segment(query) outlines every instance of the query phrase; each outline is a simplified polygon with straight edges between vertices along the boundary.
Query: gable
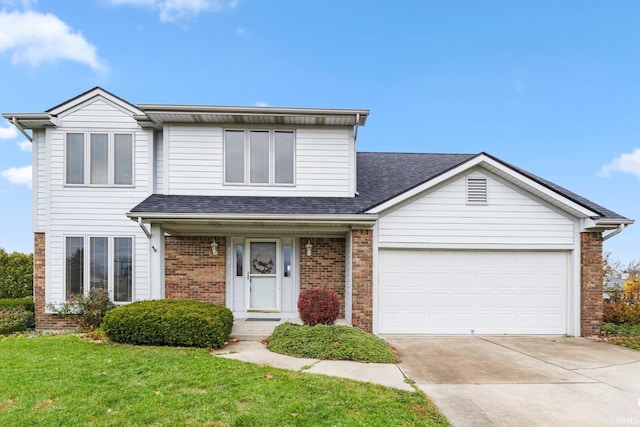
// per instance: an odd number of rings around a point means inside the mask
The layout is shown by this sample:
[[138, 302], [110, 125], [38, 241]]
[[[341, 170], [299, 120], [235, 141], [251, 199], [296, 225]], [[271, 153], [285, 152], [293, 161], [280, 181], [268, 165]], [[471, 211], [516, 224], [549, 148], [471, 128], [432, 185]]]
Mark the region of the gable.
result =
[[61, 113], [58, 117], [58, 125], [62, 127], [101, 128], [107, 129], [112, 128], [118, 129], [125, 128], [138, 128], [137, 121], [133, 118], [133, 113], [129, 110], [100, 95], [95, 96]]
[[[380, 246], [421, 248], [426, 247], [452, 248], [456, 247], [473, 248], [569, 249], [573, 247], [575, 220], [555, 207], [515, 186], [498, 176], [478, 167], [454, 177], [382, 213], [380, 217], [378, 233]], [[487, 203], [477, 203], [468, 200], [467, 183], [469, 178], [473, 180], [486, 179]]]

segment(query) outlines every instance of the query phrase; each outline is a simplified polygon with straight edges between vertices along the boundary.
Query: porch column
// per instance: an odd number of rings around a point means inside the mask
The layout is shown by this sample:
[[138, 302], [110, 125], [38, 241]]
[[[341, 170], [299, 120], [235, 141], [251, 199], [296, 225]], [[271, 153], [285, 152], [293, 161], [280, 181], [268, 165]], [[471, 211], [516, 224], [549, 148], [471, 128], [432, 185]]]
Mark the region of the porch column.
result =
[[352, 247], [351, 251], [352, 259], [352, 324], [368, 332], [372, 332], [373, 290], [373, 231], [370, 229], [352, 229]]
[[581, 294], [580, 315], [581, 321], [581, 336], [590, 336], [599, 334], [603, 321], [603, 280], [602, 257], [602, 233], [598, 232], [584, 232], [580, 234], [581, 242], [580, 270]]
[[151, 224], [151, 238], [149, 239], [150, 249], [150, 291], [149, 295], [150, 299], [165, 299], [165, 243], [164, 232], [159, 224]]

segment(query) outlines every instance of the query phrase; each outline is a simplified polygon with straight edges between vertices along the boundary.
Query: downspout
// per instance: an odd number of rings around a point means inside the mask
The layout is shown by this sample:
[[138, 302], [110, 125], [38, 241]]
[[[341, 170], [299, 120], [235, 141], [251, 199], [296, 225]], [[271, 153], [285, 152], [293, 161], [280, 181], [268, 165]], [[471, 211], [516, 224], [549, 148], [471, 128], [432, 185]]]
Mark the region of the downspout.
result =
[[619, 224], [617, 229], [613, 231], [608, 234], [603, 236], [602, 240], [603, 242], [616, 235], [622, 232], [624, 228], [626, 228], [628, 224]]
[[13, 117], [11, 122], [30, 142], [33, 142], [33, 137], [28, 134], [25, 129], [21, 126], [16, 118], [17, 117]]
[[357, 149], [356, 144], [358, 132], [358, 127], [359, 123], [360, 115], [359, 113], [356, 113], [356, 117], [354, 133], [354, 163], [355, 169], [354, 173], [355, 179], [355, 196], [359, 196], [359, 194], [357, 186], [358, 179], [357, 178]]
[[138, 224], [148, 238], [151, 238], [151, 234], [150, 232], [143, 223], [142, 221], [142, 217], [138, 217]]

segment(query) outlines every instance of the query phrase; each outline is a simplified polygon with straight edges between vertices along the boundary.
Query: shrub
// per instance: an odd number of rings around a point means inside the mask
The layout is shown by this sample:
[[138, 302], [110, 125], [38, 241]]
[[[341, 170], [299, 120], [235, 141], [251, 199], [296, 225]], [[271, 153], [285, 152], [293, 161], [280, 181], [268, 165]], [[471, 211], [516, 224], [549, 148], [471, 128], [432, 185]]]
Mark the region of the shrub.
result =
[[34, 313], [30, 311], [20, 308], [0, 308], [0, 334], [4, 335], [24, 331], [34, 327]]
[[607, 323], [620, 324], [626, 323], [629, 324], [640, 324], [640, 302], [632, 303], [623, 300], [616, 302], [605, 302], [603, 308], [603, 322]]
[[26, 254], [18, 252], [13, 252], [9, 254], [2, 248], [0, 248], [0, 298], [20, 298], [33, 295], [33, 254]]
[[638, 350], [640, 350], [640, 324], [630, 325], [632, 324], [621, 324], [619, 325], [611, 323], [605, 323], [601, 328], [601, 332], [606, 336], [608, 342]]
[[62, 317], [71, 317], [82, 330], [89, 331], [96, 329], [102, 324], [104, 316], [107, 312], [116, 306], [109, 299], [108, 292], [102, 289], [92, 289], [87, 296], [81, 294], [77, 295], [72, 295], [70, 299], [58, 306], [52, 304], [48, 307]]
[[0, 310], [4, 308], [22, 308], [28, 311], [34, 312], [34, 304], [33, 297], [29, 296], [21, 298], [6, 298], [0, 299]]
[[339, 325], [327, 325], [319, 324], [315, 326], [298, 325], [289, 323], [285, 323], [276, 327], [272, 335], [268, 340], [267, 347], [273, 352], [300, 357], [335, 360], [344, 360], [365, 361], [375, 363], [396, 363], [397, 356], [385, 341], [354, 327]]
[[136, 302], [116, 308], [106, 314], [102, 327], [107, 336], [115, 342], [136, 344], [203, 347], [221, 348], [229, 335], [233, 325], [233, 316], [231, 311], [227, 308], [207, 303], [188, 300], [153, 300]]
[[337, 294], [331, 290], [314, 288], [301, 291], [298, 302], [298, 308], [301, 319], [305, 325], [313, 326], [319, 324], [329, 325], [334, 324], [339, 314], [339, 308], [340, 304]]

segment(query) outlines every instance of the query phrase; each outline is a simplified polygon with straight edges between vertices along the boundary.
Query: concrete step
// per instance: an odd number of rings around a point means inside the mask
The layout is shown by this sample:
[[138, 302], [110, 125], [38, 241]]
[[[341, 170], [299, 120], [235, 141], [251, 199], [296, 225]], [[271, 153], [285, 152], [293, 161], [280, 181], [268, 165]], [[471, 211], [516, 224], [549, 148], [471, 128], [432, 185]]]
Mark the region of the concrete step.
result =
[[[239, 318], [235, 319], [230, 337], [236, 338], [240, 341], [260, 341], [265, 340], [272, 334], [274, 329], [280, 324], [288, 322], [291, 323], [302, 324], [301, 319], [259, 320], [249, 320], [249, 318]], [[345, 319], [338, 319], [335, 324], [346, 324]]]

